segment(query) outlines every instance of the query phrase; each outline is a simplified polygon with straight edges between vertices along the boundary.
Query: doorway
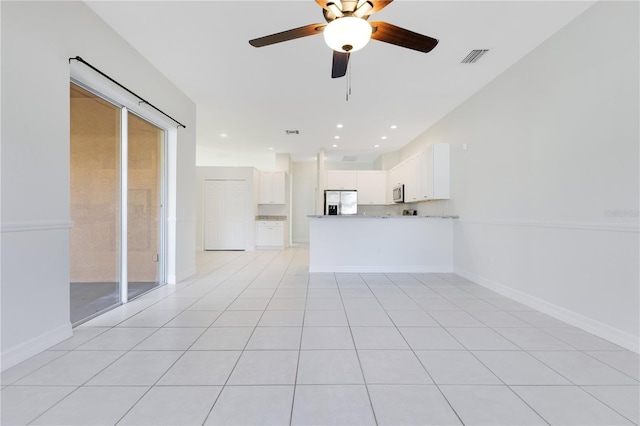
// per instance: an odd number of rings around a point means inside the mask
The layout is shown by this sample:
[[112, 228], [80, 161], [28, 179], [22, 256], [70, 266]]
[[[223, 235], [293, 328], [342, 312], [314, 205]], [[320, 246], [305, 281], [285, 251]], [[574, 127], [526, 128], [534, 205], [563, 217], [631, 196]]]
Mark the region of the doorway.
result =
[[114, 103], [108, 101], [87, 89], [72, 83], [70, 87], [70, 177], [71, 219], [75, 223], [70, 232], [70, 318], [72, 324], [77, 325], [132, 299], [164, 283], [165, 222], [163, 209], [166, 132]]

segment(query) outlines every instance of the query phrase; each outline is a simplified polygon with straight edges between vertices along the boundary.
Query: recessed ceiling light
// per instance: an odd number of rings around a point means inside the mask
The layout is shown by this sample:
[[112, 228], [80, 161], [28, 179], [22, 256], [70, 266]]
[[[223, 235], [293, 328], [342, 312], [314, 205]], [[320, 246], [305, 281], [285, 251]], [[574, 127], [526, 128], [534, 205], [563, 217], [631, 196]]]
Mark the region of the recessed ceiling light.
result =
[[224, 137], [223, 138], [228, 136], [228, 134], [224, 133], [220, 133], [220, 137]]
[[391, 125], [390, 128], [393, 129], [397, 129], [397, 125]]
[[337, 126], [335, 127], [339, 128], [343, 128], [343, 125], [341, 124], [337, 124]]
[[336, 135], [335, 137], [334, 135], [334, 139], [340, 139], [340, 136]]
[[333, 144], [332, 147], [335, 148], [339, 146], [337, 144]]
[[386, 140], [387, 138], [387, 136], [382, 136], [381, 138], [382, 140]]
[[374, 144], [374, 148], [379, 148], [380, 145], [376, 144], [375, 146]]
[[270, 150], [274, 150], [274, 148], [272, 147], [267, 148]]

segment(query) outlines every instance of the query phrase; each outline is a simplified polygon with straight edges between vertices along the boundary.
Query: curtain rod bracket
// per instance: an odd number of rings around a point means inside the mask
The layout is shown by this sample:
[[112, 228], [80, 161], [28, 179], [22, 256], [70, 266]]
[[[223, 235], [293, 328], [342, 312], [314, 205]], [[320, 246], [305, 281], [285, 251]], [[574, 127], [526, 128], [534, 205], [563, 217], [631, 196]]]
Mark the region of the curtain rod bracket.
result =
[[77, 61], [83, 64], [107, 79], [118, 86], [126, 91], [130, 94], [139, 99], [138, 105], [144, 104], [148, 105], [166, 117], [177, 123], [177, 128], [181, 127], [186, 129], [186, 126], [172, 117], [138, 95], [115, 80], [84, 60], [79, 56], [74, 57], [68, 59], [69, 63], [73, 60]]

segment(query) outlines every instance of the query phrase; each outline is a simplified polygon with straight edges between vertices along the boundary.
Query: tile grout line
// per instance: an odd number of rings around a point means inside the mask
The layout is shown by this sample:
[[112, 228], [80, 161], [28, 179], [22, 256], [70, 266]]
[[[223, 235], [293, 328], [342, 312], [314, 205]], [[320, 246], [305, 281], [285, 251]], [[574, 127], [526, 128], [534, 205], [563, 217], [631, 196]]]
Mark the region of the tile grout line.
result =
[[[202, 425], [206, 424], [207, 421], [220, 398], [230, 379], [245, 351], [247, 346], [259, 324], [273, 298], [275, 290], [266, 306], [255, 325], [245, 344], [238, 357], [238, 358], [229, 372], [227, 378], [221, 388], [212, 405], [204, 419]], [[247, 284], [243, 291], [247, 289], [257, 278], [260, 275], [258, 274]], [[265, 272], [264, 271], [274, 259], [270, 259], [272, 260], [264, 266], [261, 270], [261, 272]], [[234, 299], [234, 301], [238, 299], [242, 292]], [[276, 289], [280, 286], [282, 279], [281, 279]], [[223, 312], [227, 312], [226, 308]], [[234, 302], [231, 302], [230, 306]], [[232, 276], [236, 274], [234, 273]]]
[[[446, 396], [442, 391], [440, 387], [433, 378], [433, 377], [417, 355], [412, 347], [401, 332], [393, 319], [389, 315], [387, 311], [384, 307], [380, 302], [377, 295], [374, 292], [374, 296], [378, 301], [381, 305], [394, 326], [395, 329], [405, 342], [408, 348], [410, 349], [414, 356], [435, 386], [440, 394], [444, 399], [447, 403], [456, 417], [460, 422], [461, 425], [464, 425], [464, 422], [449, 400]], [[398, 287], [396, 283], [390, 278], [385, 274], [390, 281], [392, 283], [407, 295], [411, 300], [415, 300], [405, 292], [402, 288]], [[367, 284], [365, 279], [365, 283], [369, 287], [368, 282]], [[434, 317], [434, 321], [438, 322], [437, 321]], [[423, 308], [420, 306], [421, 310]], [[424, 311], [426, 312], [428, 316], [428, 312]]]
[[[363, 379], [363, 381], [367, 395], [373, 417], [374, 422], [377, 426], [379, 424], [373, 404], [369, 388], [360, 357], [353, 333], [349, 317], [344, 301], [339, 281], [335, 274], [333, 274], [336, 281], [337, 288], [340, 295], [340, 297], [348, 327], [354, 347], [354, 352], [355, 352]], [[365, 285], [367, 285], [359, 274], [358, 275], [359, 279], [363, 281]]]
[[300, 339], [298, 353], [295, 378], [294, 377], [293, 391], [289, 421], [289, 425], [293, 425], [293, 418], [295, 403], [295, 398], [298, 384], [297, 381], [299, 370], [301, 353], [302, 349], [302, 343], [304, 332], [304, 326], [306, 315], [306, 309], [308, 301], [309, 291], [310, 278], [310, 274], [307, 274], [307, 279], [305, 297], [305, 304], [303, 312], [302, 324], [300, 332]]

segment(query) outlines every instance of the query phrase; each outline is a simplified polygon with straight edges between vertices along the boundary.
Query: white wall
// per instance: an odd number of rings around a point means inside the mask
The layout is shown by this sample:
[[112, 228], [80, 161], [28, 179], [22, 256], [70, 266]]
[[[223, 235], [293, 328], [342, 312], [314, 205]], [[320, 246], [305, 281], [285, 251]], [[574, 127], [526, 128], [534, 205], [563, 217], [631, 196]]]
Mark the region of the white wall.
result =
[[292, 181], [292, 243], [309, 243], [309, 222], [307, 215], [315, 215], [317, 182], [317, 166], [316, 162], [294, 162], [293, 164], [291, 177]]
[[[206, 141], [199, 141], [196, 150], [196, 165], [200, 167], [212, 167], [216, 166], [225, 167], [255, 167], [261, 170], [272, 170], [276, 169], [276, 155], [272, 150], [265, 153], [259, 152], [254, 149], [243, 149], [241, 141], [232, 140], [226, 141]], [[230, 144], [228, 148], [217, 146], [224, 143]]]
[[177, 210], [174, 222], [177, 230], [176, 275], [180, 280], [195, 272], [195, 105], [81, 2], [2, 2], [1, 6], [2, 56], [1, 80], [2, 126], [1, 181], [2, 205], [1, 278], [2, 368], [6, 369], [71, 335], [69, 316], [69, 232], [70, 222], [69, 101], [70, 57], [80, 56], [185, 123], [188, 128], [178, 130], [176, 183]]
[[[452, 198], [449, 210], [461, 216], [455, 231], [455, 266], [456, 272], [617, 343], [638, 350], [639, 319], [638, 232], [639, 159], [638, 102], [638, 2], [599, 2], [403, 149], [403, 160], [434, 142], [449, 142], [452, 147]], [[423, 209], [442, 209], [444, 204], [426, 203]], [[462, 151], [462, 144], [468, 144], [468, 151]], [[617, 209], [619, 217], [610, 217]]]

